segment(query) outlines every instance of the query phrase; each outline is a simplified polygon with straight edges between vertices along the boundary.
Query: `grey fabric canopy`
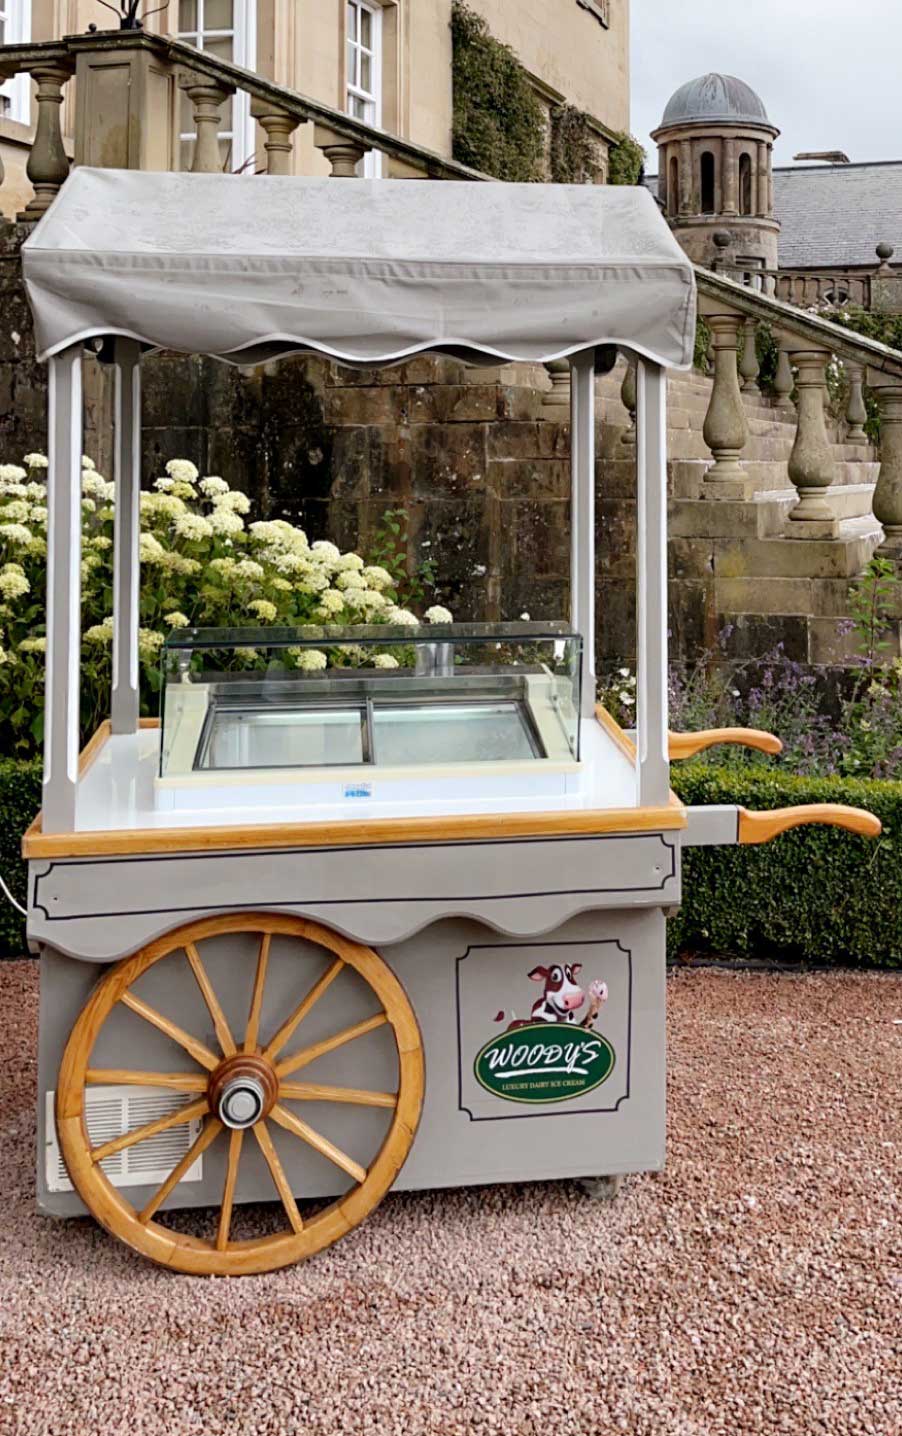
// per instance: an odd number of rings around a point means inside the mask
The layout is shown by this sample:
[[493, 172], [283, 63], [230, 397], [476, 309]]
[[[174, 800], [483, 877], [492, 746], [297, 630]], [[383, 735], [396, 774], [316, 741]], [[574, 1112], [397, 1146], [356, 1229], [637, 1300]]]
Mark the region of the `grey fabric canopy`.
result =
[[155, 348], [210, 354], [245, 366], [290, 351], [318, 351], [351, 363], [381, 364], [429, 349], [465, 349], [507, 360], [546, 361], [605, 343], [623, 344], [655, 362], [679, 368], [691, 366], [695, 327], [694, 271], [644, 187], [625, 187], [379, 180], [374, 181], [154, 173], [77, 168], [23, 248], [23, 265], [41, 357], [47, 358], [79, 340], [106, 335], [130, 336]]

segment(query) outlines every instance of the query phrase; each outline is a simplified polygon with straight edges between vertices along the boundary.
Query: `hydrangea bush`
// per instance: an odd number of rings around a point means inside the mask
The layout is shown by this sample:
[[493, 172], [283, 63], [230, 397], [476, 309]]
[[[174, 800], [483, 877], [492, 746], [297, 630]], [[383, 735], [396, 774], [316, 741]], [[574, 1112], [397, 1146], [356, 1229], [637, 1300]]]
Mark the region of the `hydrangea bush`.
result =
[[[282, 520], [250, 521], [250, 500], [217, 476], [201, 477], [192, 462], [174, 459], [140, 500], [141, 581], [139, 651], [143, 713], [156, 712], [162, 646], [168, 633], [189, 626], [291, 627], [296, 625], [382, 623], [415, 627], [420, 619], [399, 603], [396, 580], [387, 569], [323, 540], [310, 544], [304, 531]], [[33, 452], [21, 464], [0, 465], [0, 752], [27, 757], [36, 751], [43, 734], [47, 520], [46, 456]], [[82, 733], [89, 734], [108, 713], [111, 676], [114, 488], [85, 457], [82, 482], [83, 536], [82, 571]], [[287, 660], [310, 672], [330, 665], [367, 662], [384, 669], [398, 666], [397, 648], [373, 655], [344, 646], [340, 649], [291, 649]], [[426, 622], [449, 622], [452, 614], [437, 605], [425, 613]], [[255, 650], [247, 650], [234, 660], [252, 667], [259, 659]]]

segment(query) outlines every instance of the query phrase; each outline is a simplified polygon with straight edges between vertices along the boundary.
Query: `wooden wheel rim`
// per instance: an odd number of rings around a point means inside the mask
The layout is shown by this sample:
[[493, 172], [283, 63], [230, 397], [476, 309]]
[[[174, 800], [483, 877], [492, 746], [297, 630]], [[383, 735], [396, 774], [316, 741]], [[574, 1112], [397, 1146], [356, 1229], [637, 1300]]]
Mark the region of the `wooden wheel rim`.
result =
[[[73, 1185], [97, 1222], [130, 1247], [165, 1266], [193, 1274], [245, 1274], [265, 1272], [290, 1265], [325, 1248], [360, 1224], [388, 1192], [412, 1145], [422, 1107], [424, 1083], [422, 1042], [416, 1018], [400, 982], [376, 952], [315, 922], [287, 915], [246, 913], [200, 920], [178, 928], [111, 968], [99, 982], [73, 1026], [61, 1061], [56, 1096], [56, 1121], [61, 1151]], [[84, 1117], [84, 1098], [93, 1047], [105, 1020], [136, 980], [155, 963], [205, 938], [226, 933], [260, 933], [262, 952], [273, 935], [295, 936], [325, 948], [360, 975], [379, 999], [398, 1053], [398, 1088], [393, 1119], [380, 1149], [357, 1185], [303, 1224], [303, 1228], [271, 1236], [231, 1242], [224, 1251], [199, 1238], [170, 1231], [151, 1218], [143, 1221], [126, 1197], [110, 1181], [93, 1155]], [[243, 1134], [223, 1128], [215, 1132], [210, 1142], [224, 1133], [233, 1142]], [[209, 1113], [201, 1137], [218, 1122]], [[225, 1191], [222, 1200], [231, 1207], [231, 1192]]]

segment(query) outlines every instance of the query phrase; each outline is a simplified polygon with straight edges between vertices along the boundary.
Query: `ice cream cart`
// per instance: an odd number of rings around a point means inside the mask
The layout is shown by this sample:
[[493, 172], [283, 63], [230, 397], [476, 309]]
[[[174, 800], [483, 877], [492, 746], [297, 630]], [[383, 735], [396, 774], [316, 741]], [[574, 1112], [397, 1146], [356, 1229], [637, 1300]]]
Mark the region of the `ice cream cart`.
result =
[[[330, 181], [76, 170], [23, 249], [23, 265], [50, 390], [47, 693], [43, 810], [27, 834], [29, 941], [41, 959], [38, 1198], [42, 1211], [59, 1218], [87, 1211], [128, 1246], [171, 1268], [198, 1274], [265, 1272], [315, 1253], [356, 1227], [389, 1190], [606, 1176], [661, 1168], [665, 1145], [665, 913], [679, 903], [684, 845], [762, 841], [799, 822], [831, 822], [868, 834], [880, 827], [868, 814], [825, 807], [755, 815], [733, 807], [687, 810], [670, 792], [669, 759], [722, 739], [775, 745], [767, 735], [667, 733], [665, 369], [690, 367], [695, 329], [694, 272], [644, 189], [399, 181]], [[311, 351], [351, 365], [387, 366], [430, 351], [486, 362], [570, 360], [572, 380], [572, 599], [567, 621], [409, 627], [180, 629], [165, 644], [160, 722], [138, 718], [139, 505], [142, 355], [156, 349], [205, 354], [242, 366]], [[637, 360], [638, 701], [636, 734], [626, 734], [595, 702], [595, 370], [603, 345]], [[115, 368], [116, 515], [111, 716], [79, 756], [80, 518], [84, 346], [106, 353]], [[356, 662], [316, 671], [293, 660], [309, 646], [336, 654], [353, 644]]]

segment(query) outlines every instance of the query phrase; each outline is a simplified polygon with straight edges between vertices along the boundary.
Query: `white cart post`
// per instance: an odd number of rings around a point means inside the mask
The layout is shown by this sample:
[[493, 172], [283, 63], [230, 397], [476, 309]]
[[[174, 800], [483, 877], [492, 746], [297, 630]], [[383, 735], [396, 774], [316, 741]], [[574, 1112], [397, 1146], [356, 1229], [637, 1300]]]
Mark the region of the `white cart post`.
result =
[[666, 372], [661, 366], [644, 359], [638, 362], [637, 389], [637, 481], [638, 499], [637, 522], [637, 569], [638, 625], [637, 675], [639, 806], [663, 806], [669, 802], [670, 783], [668, 746], [667, 640], [668, 626], [666, 518], [667, 514], [666, 433]]
[[594, 350], [587, 350], [571, 360], [571, 591], [570, 612], [572, 629], [583, 636], [581, 709], [583, 717], [594, 718], [596, 700], [595, 629], [595, 389]]
[[141, 444], [141, 394], [140, 345], [135, 340], [117, 338], [114, 350], [115, 376], [115, 490], [114, 573], [111, 726], [114, 734], [134, 733], [137, 729], [139, 717], [139, 676], [138, 653], [140, 558], [139, 553], [139, 523]]

